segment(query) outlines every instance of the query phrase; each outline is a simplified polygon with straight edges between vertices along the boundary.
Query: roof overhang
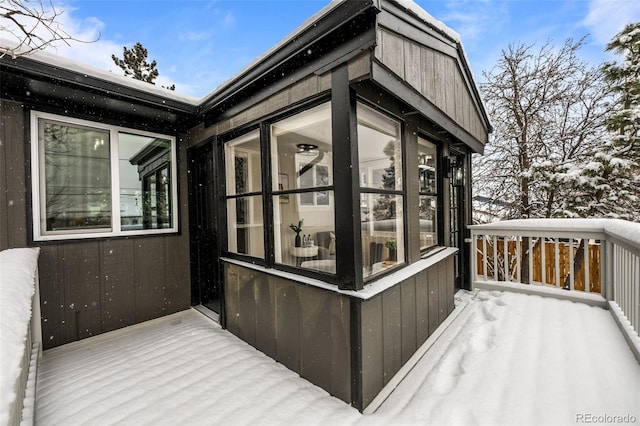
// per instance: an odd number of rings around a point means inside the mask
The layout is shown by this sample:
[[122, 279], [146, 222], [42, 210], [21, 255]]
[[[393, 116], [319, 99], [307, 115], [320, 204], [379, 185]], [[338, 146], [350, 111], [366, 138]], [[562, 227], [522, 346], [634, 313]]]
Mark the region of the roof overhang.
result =
[[188, 97], [161, 93], [170, 91], [120, 76], [102, 76], [103, 71], [87, 72], [73, 69], [73, 65], [66, 66], [47, 60], [51, 55], [40, 53], [31, 57], [18, 57], [14, 59], [8, 56], [0, 58], [0, 94], [3, 99], [15, 100], [36, 107], [58, 108], [62, 105], [69, 111], [79, 111], [88, 116], [99, 117], [125, 117], [127, 123], [140, 124], [143, 120], [149, 123], [143, 127], [165, 128], [169, 125], [176, 128], [187, 128], [193, 124], [197, 108], [196, 101], [190, 102]]
[[204, 115], [206, 125], [232, 115], [249, 103], [254, 103], [275, 93], [304, 76], [315, 73], [320, 74], [328, 71], [339, 63], [348, 61], [362, 52], [375, 46], [375, 14], [379, 12], [373, 0], [354, 1], [345, 0], [332, 2], [272, 49], [252, 63], [235, 77], [217, 89], [204, 99], [199, 112]]

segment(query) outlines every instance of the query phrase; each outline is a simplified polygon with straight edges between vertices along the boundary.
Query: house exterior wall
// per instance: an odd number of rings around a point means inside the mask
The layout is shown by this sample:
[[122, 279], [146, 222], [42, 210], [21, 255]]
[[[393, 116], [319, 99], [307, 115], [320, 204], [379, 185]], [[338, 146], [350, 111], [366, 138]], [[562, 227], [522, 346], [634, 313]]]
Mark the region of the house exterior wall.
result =
[[416, 31], [416, 38], [422, 38], [422, 43], [405, 35], [401, 35], [381, 25], [378, 29], [378, 43], [375, 50], [375, 58], [453, 120], [474, 137], [485, 145], [488, 141], [488, 134], [487, 129], [478, 113], [478, 106], [468, 88], [468, 81], [465, 77], [458, 58], [459, 53], [455, 46], [438, 41], [434, 36]]
[[[330, 91], [331, 85], [331, 72], [320, 75], [312, 74], [281, 91], [250, 107], [235, 116], [216, 123], [206, 128], [201, 124], [188, 132], [188, 146], [194, 146], [215, 135], [220, 135], [237, 128], [260, 119], [265, 116], [287, 108], [316, 96], [321, 93]], [[370, 69], [371, 54], [367, 52], [350, 61], [348, 65], [349, 79], [355, 81], [366, 78]]]
[[351, 321], [349, 297], [336, 292], [315, 287], [226, 262], [225, 267], [225, 295], [227, 315], [227, 329], [237, 336], [331, 394], [347, 402], [351, 402], [351, 343], [350, 327]]
[[[402, 281], [370, 299], [364, 300], [335, 291], [316, 287], [233, 263], [225, 263], [225, 294], [228, 330], [248, 343], [343, 401], [359, 405], [361, 397], [362, 409], [366, 408], [417, 350], [454, 309], [453, 257], [449, 256], [441, 261]], [[357, 365], [352, 364], [351, 355], [360, 357]], [[355, 390], [350, 387], [353, 381], [359, 384]], [[359, 309], [354, 309], [353, 304], [359, 305]]]
[[373, 298], [362, 302], [360, 328], [362, 339], [362, 392], [363, 408], [367, 407], [400, 369], [454, 309], [453, 256], [443, 260], [394, 286]]
[[177, 209], [180, 221], [180, 233], [160, 235], [46, 242], [29, 241], [31, 207], [29, 197], [29, 151], [30, 141], [28, 117], [22, 104], [1, 100], [2, 117], [0, 157], [0, 201], [0, 249], [41, 246], [39, 261], [43, 344], [46, 349], [186, 309], [190, 306], [189, 240], [187, 194], [186, 146], [178, 138], [179, 202]]

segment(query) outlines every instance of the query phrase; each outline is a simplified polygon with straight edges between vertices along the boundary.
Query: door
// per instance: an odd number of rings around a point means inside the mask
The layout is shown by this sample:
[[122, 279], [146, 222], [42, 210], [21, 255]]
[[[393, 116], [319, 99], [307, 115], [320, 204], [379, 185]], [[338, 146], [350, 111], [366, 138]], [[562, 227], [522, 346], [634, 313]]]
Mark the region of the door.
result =
[[466, 162], [464, 154], [452, 152], [450, 157], [452, 161], [452, 176], [450, 180], [450, 245], [459, 249], [454, 259], [455, 286], [456, 290], [464, 288], [466, 284], [468, 256], [467, 249], [465, 242], [466, 222], [465, 199], [465, 193], [467, 178]]
[[190, 214], [192, 305], [202, 304], [220, 315], [221, 306], [221, 280], [219, 272], [219, 250], [217, 230], [217, 215], [215, 202], [217, 193], [215, 174], [214, 144], [212, 142], [200, 147], [190, 149], [188, 154], [189, 168], [189, 208]]

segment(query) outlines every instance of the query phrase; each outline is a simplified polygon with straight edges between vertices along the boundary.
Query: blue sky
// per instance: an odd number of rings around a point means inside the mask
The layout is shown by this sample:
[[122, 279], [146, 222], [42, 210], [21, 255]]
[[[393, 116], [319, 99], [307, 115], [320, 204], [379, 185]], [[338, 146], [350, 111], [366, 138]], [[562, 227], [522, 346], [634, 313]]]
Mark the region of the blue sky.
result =
[[[103, 69], [118, 70], [111, 60], [112, 53], [121, 57], [123, 45], [129, 47], [139, 41], [149, 50], [149, 58], [157, 60], [160, 76], [156, 83], [164, 85], [175, 83], [179, 92], [197, 97], [203, 97], [278, 42], [327, 4], [329, 0], [234, 0], [230, 1], [204, 0], [66, 0], [55, 5], [65, 11], [62, 17], [63, 28], [76, 37], [85, 40], [100, 39], [90, 44], [73, 43], [71, 47], [59, 46], [56, 53]], [[472, 69], [478, 81], [482, 81], [482, 72], [490, 70], [509, 43], [543, 43], [549, 40], [559, 46], [569, 37], [576, 39], [586, 36], [586, 44], [581, 53], [584, 60], [594, 64], [615, 58], [604, 52], [604, 45], [628, 22], [640, 21], [640, 0], [416, 0], [417, 4], [460, 34]]]

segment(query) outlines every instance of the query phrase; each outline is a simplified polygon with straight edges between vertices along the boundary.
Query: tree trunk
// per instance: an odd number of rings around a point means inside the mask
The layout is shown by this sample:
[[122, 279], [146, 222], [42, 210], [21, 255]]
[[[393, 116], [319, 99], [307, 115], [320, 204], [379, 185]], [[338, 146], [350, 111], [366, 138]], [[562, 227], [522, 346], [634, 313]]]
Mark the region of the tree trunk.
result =
[[[585, 243], [586, 239], [581, 239], [579, 244], [577, 253], [574, 259], [573, 265], [574, 277], [577, 276], [584, 262], [584, 251]], [[563, 285], [563, 289], [570, 290], [571, 274], [567, 274]], [[575, 283], [575, 278], [574, 279], [574, 285]], [[572, 249], [572, 247], [569, 248]]]
[[529, 281], [529, 256], [533, 256], [533, 254], [538, 247], [542, 244], [542, 238], [538, 238], [532, 248], [531, 254], [528, 250], [529, 246], [529, 237], [522, 237], [521, 263], [521, 271], [520, 282], [526, 284], [531, 284]]

